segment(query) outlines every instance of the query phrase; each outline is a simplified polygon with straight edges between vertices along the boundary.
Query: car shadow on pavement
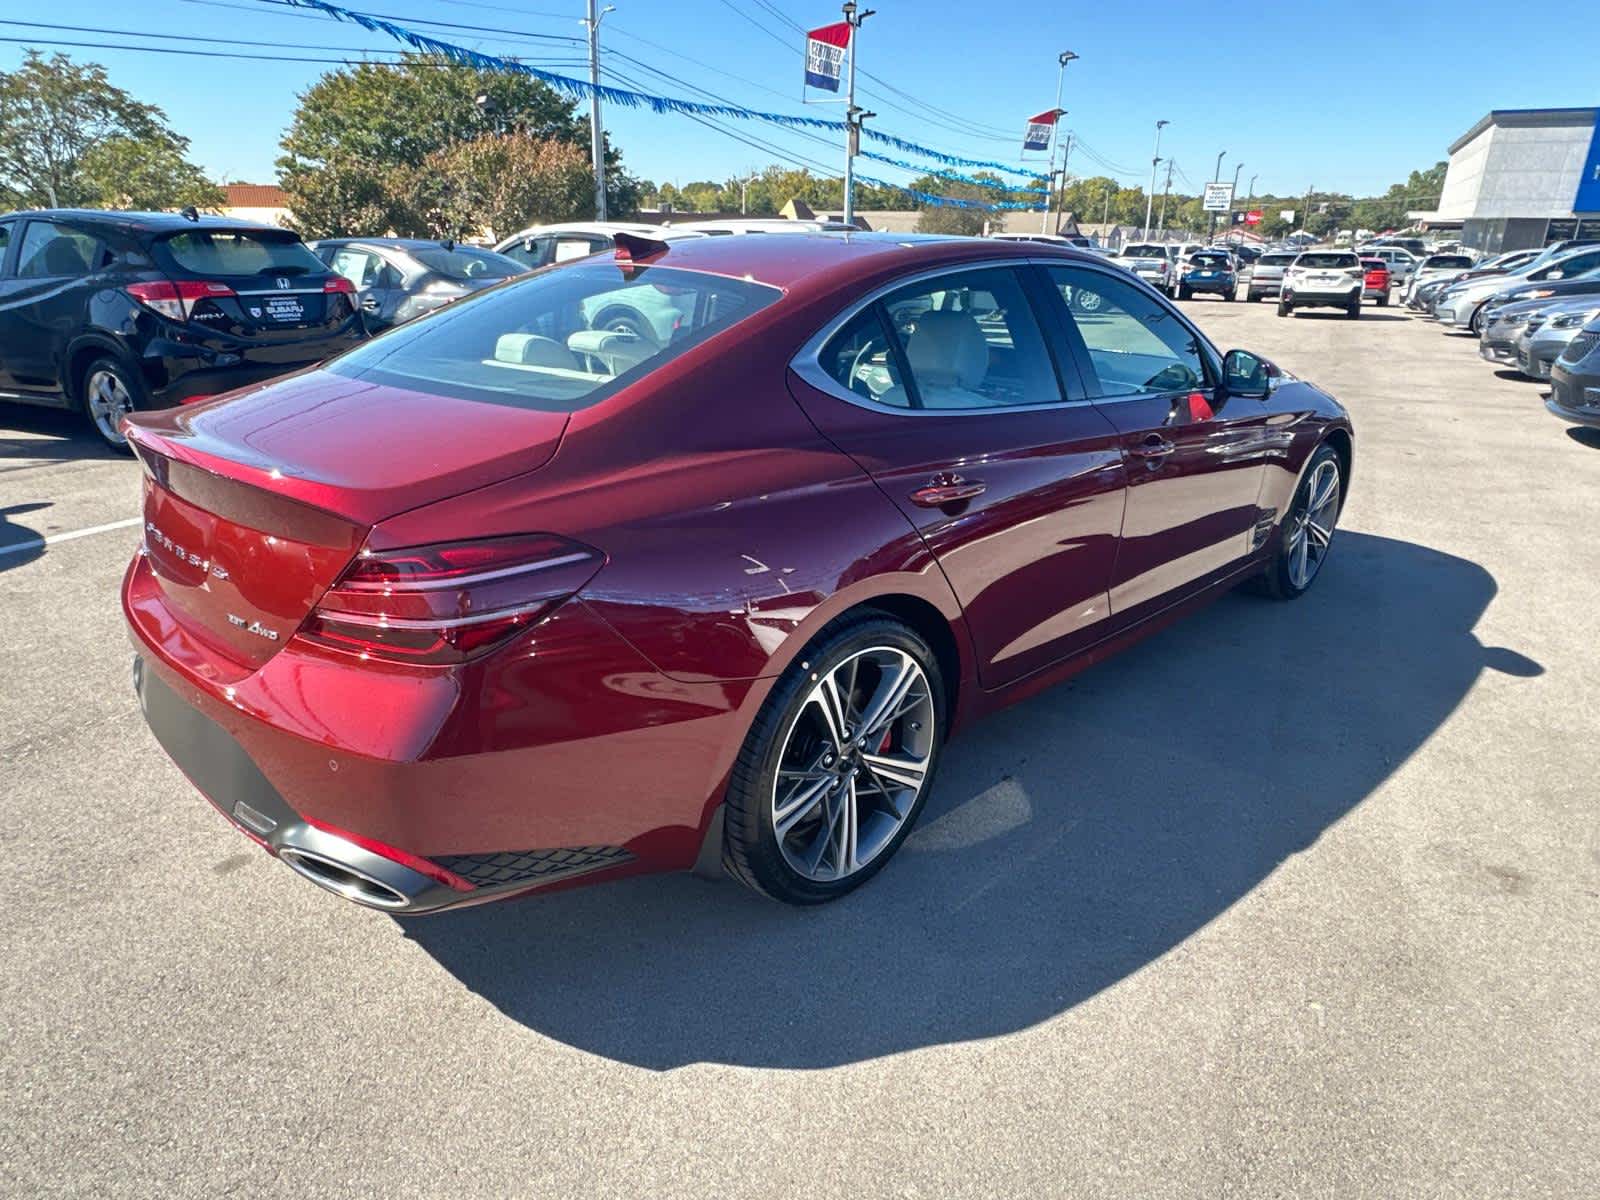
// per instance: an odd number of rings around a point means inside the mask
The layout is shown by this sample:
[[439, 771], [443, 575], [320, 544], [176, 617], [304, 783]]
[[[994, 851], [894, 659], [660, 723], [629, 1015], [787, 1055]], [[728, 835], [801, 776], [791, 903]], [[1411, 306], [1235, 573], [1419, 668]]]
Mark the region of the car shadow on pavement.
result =
[[1600, 449], [1600, 428], [1574, 426], [1567, 429], [1567, 435], [1573, 440], [1589, 448]]
[[[1326, 311], [1298, 310], [1291, 315], [1295, 319], [1338, 321], [1344, 322], [1350, 319], [1343, 311], [1331, 310]], [[1359, 321], [1404, 321], [1410, 319], [1402, 315], [1377, 312], [1367, 308], [1363, 308]]]
[[1529, 677], [1543, 668], [1512, 650], [1482, 646], [1472, 631], [1497, 589], [1481, 565], [1411, 543], [1344, 531], [1315, 590], [1295, 603], [1276, 604], [1237, 592], [1069, 683], [986, 720], [952, 743], [921, 824], [885, 872], [842, 902], [800, 910], [687, 876], [644, 878], [400, 923], [406, 935], [503, 1014], [545, 1036], [601, 1056], [659, 1070], [702, 1061], [755, 1067], [824, 1068], [938, 1044], [1009, 1034], [1066, 1011], [1164, 955], [1246, 896], [1286, 860], [1304, 852], [1413, 754], [1450, 715], [1485, 668]]
[[84, 460], [93, 459], [120, 460], [127, 457], [105, 443], [81, 414], [65, 410], [12, 403], [0, 403], [0, 471], [6, 470], [11, 461], [17, 459], [44, 460]]
[[39, 557], [45, 551], [44, 535], [24, 525], [14, 523], [14, 518], [51, 507], [51, 501], [36, 501], [0, 507], [0, 571], [14, 568]]

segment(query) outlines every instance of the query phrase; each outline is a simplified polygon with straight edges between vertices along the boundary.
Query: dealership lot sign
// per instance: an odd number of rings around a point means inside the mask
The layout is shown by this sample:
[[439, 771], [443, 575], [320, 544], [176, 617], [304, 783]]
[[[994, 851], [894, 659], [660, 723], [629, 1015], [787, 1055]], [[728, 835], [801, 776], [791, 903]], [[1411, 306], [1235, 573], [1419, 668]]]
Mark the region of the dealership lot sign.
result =
[[1592, 138], [1574, 202], [1574, 212], [1583, 213], [1600, 212], [1600, 121], [1598, 121]]

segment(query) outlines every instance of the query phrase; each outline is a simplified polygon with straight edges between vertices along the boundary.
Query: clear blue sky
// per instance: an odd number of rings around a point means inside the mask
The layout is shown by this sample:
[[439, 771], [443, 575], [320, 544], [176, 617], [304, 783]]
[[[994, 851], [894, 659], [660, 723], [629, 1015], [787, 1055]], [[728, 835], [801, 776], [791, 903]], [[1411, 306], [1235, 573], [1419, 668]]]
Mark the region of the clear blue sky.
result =
[[[1073, 174], [1111, 173], [1130, 183], [1148, 182], [1154, 121], [1168, 118], [1161, 151], [1176, 160], [1180, 190], [1195, 191], [1225, 149], [1224, 179], [1242, 159], [1241, 191], [1254, 174], [1258, 190], [1295, 195], [1309, 186], [1368, 195], [1443, 157], [1448, 144], [1491, 108], [1600, 105], [1600, 30], [1592, 1], [1552, 0], [1520, 10], [1486, 2], [1209, 5], [1157, 0], [1141, 5], [984, 4], [966, 0], [878, 0], [860, 40], [860, 67], [883, 82], [863, 81], [879, 128], [951, 153], [1017, 163], [1024, 118], [1053, 104], [1058, 50], [1081, 54], [1066, 72], [1066, 122], [1113, 171], [1075, 152]], [[248, 0], [56, 0], [48, 6], [0, 4], [0, 36], [105, 64], [114, 82], [163, 109], [206, 170], [230, 180], [267, 182], [297, 95], [332, 64], [245, 61], [59, 45], [65, 42], [112, 42], [214, 51], [339, 59], [361, 49], [392, 57], [388, 40], [313, 13]], [[672, 82], [610, 54], [606, 66], [659, 93], [694, 96], [690, 84], [751, 107], [800, 113], [800, 40], [781, 16], [809, 28], [839, 19], [836, 4], [787, 0], [618, 0], [602, 26], [602, 45], [685, 81]], [[727, 177], [767, 165], [779, 156], [683, 118], [608, 108], [605, 122], [631, 171], [658, 182]], [[416, 18], [498, 28], [555, 39], [581, 37], [582, 0], [341, 0], [403, 22]], [[583, 48], [574, 42], [416, 25], [442, 39], [584, 75]], [[731, 121], [726, 128], [839, 171], [841, 151], [762, 123]], [[22, 26], [20, 21], [250, 41], [233, 46]], [[20, 62], [23, 46], [0, 41], [0, 70]], [[863, 170], [895, 182], [910, 179], [904, 171], [863, 165]], [[808, 110], [836, 116], [837, 106]]]

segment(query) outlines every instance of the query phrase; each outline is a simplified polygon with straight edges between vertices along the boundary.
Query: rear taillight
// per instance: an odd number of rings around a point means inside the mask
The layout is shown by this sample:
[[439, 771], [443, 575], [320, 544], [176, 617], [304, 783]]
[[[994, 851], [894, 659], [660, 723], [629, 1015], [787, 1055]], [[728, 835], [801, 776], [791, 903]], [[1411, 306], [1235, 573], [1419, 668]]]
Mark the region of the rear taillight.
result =
[[489, 651], [540, 621], [587, 583], [603, 563], [603, 555], [588, 546], [551, 535], [537, 534], [380, 551], [364, 550], [323, 597], [303, 627], [302, 636], [322, 646], [370, 658], [428, 665], [451, 665]]
[[325, 294], [340, 293], [348, 295], [354, 295], [356, 290], [352, 281], [344, 276], [335, 275], [324, 281], [323, 290]]
[[177, 321], [188, 321], [199, 300], [236, 296], [234, 288], [218, 282], [184, 280], [175, 282], [162, 280], [128, 285], [124, 291], [136, 301], [170, 319]]

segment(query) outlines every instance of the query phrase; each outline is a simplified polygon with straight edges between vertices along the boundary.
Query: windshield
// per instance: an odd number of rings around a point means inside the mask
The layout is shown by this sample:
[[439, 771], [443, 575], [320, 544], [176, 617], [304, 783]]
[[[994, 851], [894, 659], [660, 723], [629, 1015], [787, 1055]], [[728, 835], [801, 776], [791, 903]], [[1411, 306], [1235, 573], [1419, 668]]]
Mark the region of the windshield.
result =
[[613, 262], [590, 262], [544, 271], [503, 287], [483, 291], [425, 320], [404, 325], [328, 363], [326, 369], [345, 376], [403, 388], [551, 412], [571, 412], [589, 406], [777, 300], [782, 292], [769, 286], [665, 267], [636, 268], [629, 274]]
[[1160, 258], [1165, 257], [1165, 250], [1159, 245], [1141, 245], [1129, 245], [1122, 252], [1124, 257], [1137, 257]]
[[1312, 269], [1346, 269], [1358, 267], [1358, 259], [1351, 253], [1323, 253], [1305, 253], [1298, 256], [1295, 266]]
[[1466, 256], [1458, 255], [1434, 255], [1425, 260], [1422, 264], [1422, 269], [1465, 269], [1472, 267], [1472, 259]]
[[1291, 253], [1268, 253], [1263, 255], [1258, 259], [1257, 266], [1264, 267], [1285, 267], [1291, 264], [1297, 256]]
[[299, 275], [326, 272], [326, 267], [293, 233], [268, 230], [197, 230], [173, 234], [160, 242], [177, 266], [186, 272], [212, 276], [249, 276], [267, 274]]

